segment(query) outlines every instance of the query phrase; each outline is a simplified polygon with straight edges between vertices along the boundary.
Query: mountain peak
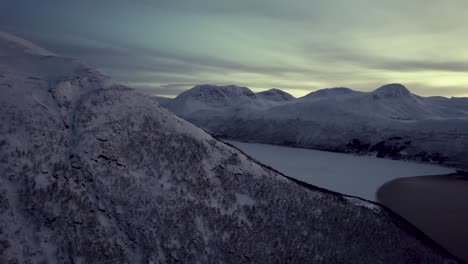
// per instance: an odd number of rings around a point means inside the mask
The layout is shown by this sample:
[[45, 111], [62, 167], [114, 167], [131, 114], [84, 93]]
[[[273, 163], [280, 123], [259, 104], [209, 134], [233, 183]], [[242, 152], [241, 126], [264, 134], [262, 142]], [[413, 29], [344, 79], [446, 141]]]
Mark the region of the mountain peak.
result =
[[375, 95], [386, 97], [402, 97], [409, 96], [412, 94], [411, 93], [404, 85], [396, 83], [392, 83], [394, 84], [389, 84], [382, 86], [371, 92]]
[[0, 56], [18, 56], [25, 55], [48, 56], [56, 56], [55, 54], [36, 45], [28, 41], [16, 36], [6, 32], [0, 30]]
[[354, 93], [356, 93], [357, 92], [349, 88], [343, 87], [335, 87], [333, 88], [328, 88], [320, 89], [316, 91], [310, 93], [304, 96], [304, 98], [319, 98], [330, 97], [334, 97], [342, 95], [346, 95]]
[[[201, 85], [198, 85], [180, 94], [171, 102], [173, 110], [176, 109], [183, 109], [188, 112], [192, 112], [196, 109], [202, 109], [206, 107], [220, 107], [233, 105], [241, 102], [245, 102], [255, 98], [257, 96], [248, 88], [234, 85], [220, 86], [208, 84]], [[186, 109], [184, 105], [196, 105], [196, 107], [190, 107]]]
[[255, 95], [249, 88], [232, 85], [220, 86], [208, 84], [204, 84], [202, 85], [198, 85], [187, 91], [188, 93], [200, 98], [204, 97], [217, 98], [227, 98], [248, 97], [255, 97]]
[[272, 89], [256, 93], [257, 96], [264, 99], [272, 101], [289, 101], [295, 99], [293, 98], [295, 97], [290, 94], [279, 89], [273, 88]]

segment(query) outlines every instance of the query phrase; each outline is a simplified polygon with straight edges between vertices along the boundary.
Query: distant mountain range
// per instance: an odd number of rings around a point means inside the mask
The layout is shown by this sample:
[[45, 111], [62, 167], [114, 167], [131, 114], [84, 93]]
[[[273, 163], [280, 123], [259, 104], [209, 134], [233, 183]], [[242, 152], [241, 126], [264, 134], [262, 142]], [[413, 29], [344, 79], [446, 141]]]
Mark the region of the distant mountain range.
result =
[[300, 98], [294, 98], [289, 94], [277, 89], [256, 93], [245, 87], [229, 86], [199, 85], [182, 93], [174, 99], [164, 99], [161, 104], [181, 117], [199, 126], [217, 137], [245, 141], [303, 147], [351, 153], [367, 154], [398, 159], [408, 159], [439, 163], [468, 169], [468, 98], [423, 97], [414, 94], [401, 84], [387, 84], [371, 92], [361, 92], [342, 87], [318, 90]]
[[[159, 106], [153, 99], [113, 82], [109, 77], [74, 60], [61, 57], [3, 32], [0, 41], [0, 263], [298, 263], [313, 262], [336, 263], [458, 263], [457, 259], [399, 216], [379, 205], [328, 191], [290, 179], [257, 162]], [[187, 93], [184, 100], [200, 102], [192, 107], [202, 111], [211, 108], [223, 109], [235, 102], [253, 102], [257, 96], [244, 88], [206, 89], [202, 87]], [[262, 107], [289, 98], [280, 92], [262, 94]]]

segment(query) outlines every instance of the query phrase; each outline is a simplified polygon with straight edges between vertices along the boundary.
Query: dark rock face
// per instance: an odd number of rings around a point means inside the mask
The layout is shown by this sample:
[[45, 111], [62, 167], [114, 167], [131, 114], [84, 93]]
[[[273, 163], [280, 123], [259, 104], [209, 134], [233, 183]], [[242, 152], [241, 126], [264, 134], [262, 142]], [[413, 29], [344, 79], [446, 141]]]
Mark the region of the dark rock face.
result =
[[[114, 85], [106, 78], [92, 71], [77, 71], [73, 64], [59, 80], [40, 73], [44, 63], [28, 64], [28, 68], [21, 71], [9, 64], [0, 61], [0, 158], [0, 263], [241, 263], [245, 262], [262, 263], [457, 263], [456, 259], [405, 221], [386, 209], [359, 199], [347, 197], [311, 186], [303, 186], [258, 163], [163, 109], [152, 99], [124, 87]], [[40, 79], [27, 79], [36, 75]]]
[[404, 145], [399, 145], [399, 142], [395, 142], [396, 140], [395, 138], [391, 138], [391, 139], [378, 142], [378, 143], [370, 147], [369, 152], [371, 153], [375, 153], [377, 157], [384, 158], [384, 157], [397, 158], [401, 158], [401, 151], [402, 151], [407, 147]]
[[366, 143], [360, 143], [362, 142], [358, 139], [353, 139], [351, 142], [346, 145], [347, 148], [350, 152], [355, 153], [367, 153], [369, 150], [370, 144]]
[[386, 140], [380, 141], [373, 145], [366, 143], [361, 143], [359, 139], [355, 139], [351, 142], [346, 145], [346, 152], [361, 154], [373, 154], [380, 158], [403, 159], [408, 159], [417, 160], [425, 162], [435, 163], [442, 164], [447, 161], [447, 157], [444, 156], [437, 152], [429, 154], [423, 151], [421, 152], [408, 152], [407, 150], [412, 147], [411, 140], [406, 141], [401, 137], [393, 137]]

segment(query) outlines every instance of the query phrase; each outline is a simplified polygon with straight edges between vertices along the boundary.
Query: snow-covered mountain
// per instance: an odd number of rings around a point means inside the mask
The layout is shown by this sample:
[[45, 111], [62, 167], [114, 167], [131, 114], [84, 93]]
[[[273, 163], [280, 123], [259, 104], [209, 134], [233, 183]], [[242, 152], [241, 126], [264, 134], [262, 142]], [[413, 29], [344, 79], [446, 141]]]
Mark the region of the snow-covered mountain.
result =
[[423, 97], [413, 94], [401, 84], [389, 84], [370, 92], [360, 92], [345, 88], [330, 88], [317, 91], [300, 98], [275, 103], [265, 104], [262, 98], [251, 97], [249, 104], [239, 104], [234, 101], [227, 107], [223, 106], [207, 108], [202, 112], [192, 110], [191, 103], [181, 106], [179, 98], [166, 102], [164, 106], [185, 119], [203, 128], [216, 136], [244, 141], [297, 146], [336, 151], [366, 154], [374, 154], [380, 157], [401, 158], [437, 162], [460, 167], [468, 167], [468, 98]]
[[178, 96], [171, 100], [166, 100], [161, 104], [164, 106], [170, 106], [172, 111], [185, 115], [189, 115], [193, 114], [203, 116], [205, 112], [214, 113], [213, 111], [240, 114], [245, 109], [264, 109], [285, 101], [291, 100], [292, 96], [284, 92], [280, 92], [274, 89], [256, 94], [246, 87], [241, 87], [233, 85], [223, 86], [219, 86], [206, 84], [204, 85], [198, 85], [188, 90], [183, 92]]
[[[73, 60], [40, 52], [25, 52], [22, 42], [12, 46], [11, 38], [0, 37], [0, 170], [0, 263], [285, 263], [323, 262], [328, 263], [455, 263], [459, 261], [403, 219], [383, 207], [355, 198], [340, 195], [290, 179], [262, 165], [159, 106], [156, 100], [115, 83], [103, 74]], [[248, 98], [253, 96], [247, 90], [235, 88], [234, 95]], [[233, 94], [228, 92], [214, 95], [220, 99]]]
[[306, 100], [313, 99], [331, 99], [339, 97], [355, 95], [353, 94], [358, 94], [361, 92], [354, 91], [349, 88], [343, 87], [337, 87], [335, 88], [328, 88], [322, 89], [312, 92], [308, 94], [301, 98]]
[[289, 101], [294, 99], [294, 97], [290, 94], [278, 89], [274, 88], [269, 90], [256, 93], [256, 96], [263, 99], [278, 102]]

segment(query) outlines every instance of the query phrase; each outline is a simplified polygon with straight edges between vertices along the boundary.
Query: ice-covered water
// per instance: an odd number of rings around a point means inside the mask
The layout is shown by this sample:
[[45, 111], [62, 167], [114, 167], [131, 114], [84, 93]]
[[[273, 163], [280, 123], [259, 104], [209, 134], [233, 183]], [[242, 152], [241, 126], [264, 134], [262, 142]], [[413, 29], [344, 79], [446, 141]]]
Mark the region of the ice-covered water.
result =
[[389, 181], [398, 178], [415, 176], [449, 174], [456, 171], [453, 169], [430, 164], [382, 159], [374, 157], [337, 153], [307, 149], [278, 146], [265, 144], [247, 143], [232, 141], [227, 141], [259, 161], [274, 168], [279, 171], [287, 175], [308, 183], [334, 191], [364, 198], [369, 200], [376, 201], [375, 193], [380, 186]]

